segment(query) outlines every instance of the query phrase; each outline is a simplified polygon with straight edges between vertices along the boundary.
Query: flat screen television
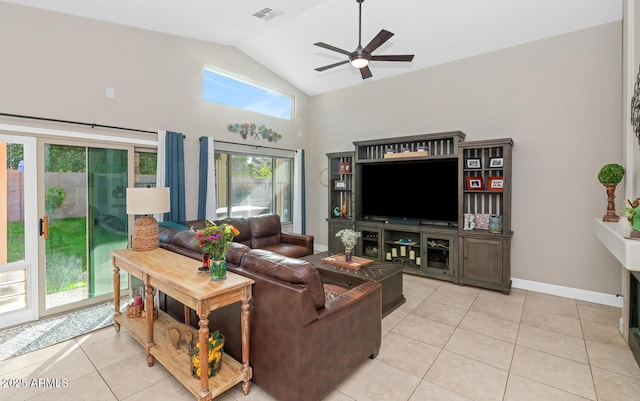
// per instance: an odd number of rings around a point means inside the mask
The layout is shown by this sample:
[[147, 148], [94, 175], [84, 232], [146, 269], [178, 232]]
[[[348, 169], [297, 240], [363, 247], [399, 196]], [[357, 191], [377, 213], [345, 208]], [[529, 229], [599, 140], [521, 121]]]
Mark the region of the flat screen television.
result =
[[458, 218], [458, 159], [440, 159], [412, 161], [396, 161], [362, 164], [360, 171], [360, 186], [359, 190], [360, 198], [361, 216], [365, 219], [386, 219], [401, 223], [414, 224], [427, 224], [456, 225]]

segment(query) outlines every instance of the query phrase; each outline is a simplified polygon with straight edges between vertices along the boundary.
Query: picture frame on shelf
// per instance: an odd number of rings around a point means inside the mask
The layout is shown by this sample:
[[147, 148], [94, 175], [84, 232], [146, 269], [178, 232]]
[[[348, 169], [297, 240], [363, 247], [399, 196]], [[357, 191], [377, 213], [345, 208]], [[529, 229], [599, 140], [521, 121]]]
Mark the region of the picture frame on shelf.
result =
[[469, 169], [482, 169], [482, 162], [480, 158], [467, 158], [466, 161], [466, 168]]
[[491, 157], [489, 161], [489, 168], [503, 168], [504, 164], [504, 159], [501, 157]]
[[493, 176], [488, 178], [488, 189], [492, 191], [502, 191], [504, 187], [504, 180], [502, 176]]
[[466, 177], [466, 186], [467, 190], [484, 190], [484, 182], [482, 177], [476, 177], [468, 176], [470, 177]]
[[340, 162], [339, 165], [339, 173], [342, 174], [347, 174], [351, 173], [351, 163], [349, 162]]
[[347, 185], [346, 181], [339, 180], [335, 180], [337, 181], [334, 181], [334, 189], [339, 190], [343, 190], [347, 189]]

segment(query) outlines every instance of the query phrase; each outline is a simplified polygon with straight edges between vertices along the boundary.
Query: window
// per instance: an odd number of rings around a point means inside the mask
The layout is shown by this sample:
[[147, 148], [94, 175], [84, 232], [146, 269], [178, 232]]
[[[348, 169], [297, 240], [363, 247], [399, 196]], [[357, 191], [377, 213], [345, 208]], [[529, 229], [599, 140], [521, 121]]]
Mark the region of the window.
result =
[[217, 201], [217, 218], [232, 217], [246, 217], [269, 213], [278, 214], [284, 224], [292, 221], [293, 188], [292, 190], [294, 163], [293, 157], [287, 157], [268, 155], [262, 155], [216, 151], [215, 156], [216, 187]]
[[134, 187], [156, 187], [157, 151], [154, 149], [136, 148], [134, 155], [134, 174], [135, 178], [134, 183]]
[[206, 68], [203, 71], [203, 99], [207, 101], [223, 104], [279, 118], [291, 120], [292, 113], [293, 97], [285, 94], [219, 73]]

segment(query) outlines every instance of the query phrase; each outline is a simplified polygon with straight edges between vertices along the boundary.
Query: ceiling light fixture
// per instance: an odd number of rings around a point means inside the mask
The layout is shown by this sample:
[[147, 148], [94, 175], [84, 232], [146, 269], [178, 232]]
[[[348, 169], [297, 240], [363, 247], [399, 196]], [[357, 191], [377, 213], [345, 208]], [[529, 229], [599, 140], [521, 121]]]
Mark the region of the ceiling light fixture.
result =
[[352, 66], [359, 69], [368, 66], [369, 62], [367, 58], [362, 55], [358, 55], [356, 56], [351, 58], [350, 62]]
[[356, 0], [359, 5], [358, 36], [358, 47], [352, 52], [321, 42], [314, 43], [314, 45], [348, 56], [347, 59], [314, 69], [317, 71], [322, 71], [349, 63], [360, 71], [363, 80], [373, 76], [369, 68], [369, 61], [376, 61], [412, 62], [414, 55], [372, 55], [372, 53], [391, 38], [394, 34], [383, 29], [363, 48], [361, 44], [362, 30], [362, 4], [364, 0]]

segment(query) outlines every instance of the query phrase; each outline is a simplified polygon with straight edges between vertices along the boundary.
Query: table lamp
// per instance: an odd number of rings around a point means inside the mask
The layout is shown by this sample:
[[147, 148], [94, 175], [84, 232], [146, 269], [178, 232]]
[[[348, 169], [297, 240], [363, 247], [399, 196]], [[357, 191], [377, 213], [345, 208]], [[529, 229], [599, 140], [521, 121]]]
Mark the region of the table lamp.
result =
[[126, 188], [126, 194], [127, 214], [132, 215], [143, 215], [134, 222], [132, 241], [132, 249], [137, 251], [150, 250], [155, 249], [159, 247], [159, 233], [158, 222], [152, 215], [156, 213], [164, 213], [170, 211], [170, 201], [169, 188], [161, 187], [163, 188]]

